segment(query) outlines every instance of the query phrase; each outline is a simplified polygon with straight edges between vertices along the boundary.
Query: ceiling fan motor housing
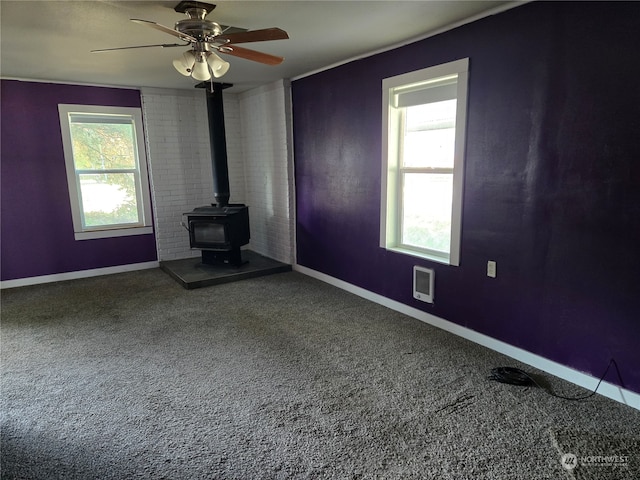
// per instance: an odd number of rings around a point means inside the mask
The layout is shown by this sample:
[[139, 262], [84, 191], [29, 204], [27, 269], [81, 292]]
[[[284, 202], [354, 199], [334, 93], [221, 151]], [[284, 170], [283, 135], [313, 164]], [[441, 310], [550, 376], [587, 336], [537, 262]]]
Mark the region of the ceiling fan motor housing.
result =
[[215, 7], [215, 5], [207, 4], [201, 2], [191, 1], [182, 1], [175, 7], [175, 11], [185, 13], [189, 18], [176, 22], [174, 28], [180, 32], [191, 36], [201, 41], [208, 41], [214, 37], [222, 34], [222, 29], [218, 23], [206, 19], [207, 14], [211, 12]]
[[201, 18], [190, 18], [176, 22], [175, 26], [175, 30], [193, 37], [201, 41], [208, 41], [209, 38], [217, 36], [222, 33], [222, 29], [218, 23]]

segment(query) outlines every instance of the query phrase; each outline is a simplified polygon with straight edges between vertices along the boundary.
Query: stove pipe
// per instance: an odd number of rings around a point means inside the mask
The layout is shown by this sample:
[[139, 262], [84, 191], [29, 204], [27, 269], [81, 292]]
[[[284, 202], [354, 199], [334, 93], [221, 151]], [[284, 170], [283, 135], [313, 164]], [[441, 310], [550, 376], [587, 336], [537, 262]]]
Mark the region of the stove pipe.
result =
[[218, 207], [226, 207], [229, 202], [230, 195], [225, 128], [223, 103], [222, 92], [223, 88], [232, 85], [224, 84], [215, 84], [214, 89], [206, 88], [206, 93], [212, 161], [213, 185], [214, 197]]

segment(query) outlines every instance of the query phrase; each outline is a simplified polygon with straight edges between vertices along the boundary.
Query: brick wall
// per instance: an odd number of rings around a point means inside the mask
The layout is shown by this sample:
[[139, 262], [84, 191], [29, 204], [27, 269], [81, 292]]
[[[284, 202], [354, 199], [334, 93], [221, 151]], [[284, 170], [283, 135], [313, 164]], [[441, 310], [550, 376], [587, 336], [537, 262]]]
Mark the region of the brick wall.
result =
[[242, 139], [244, 158], [246, 193], [246, 202], [249, 206], [251, 233], [251, 248], [256, 252], [286, 263], [293, 263], [294, 259], [292, 218], [293, 220], [293, 177], [289, 130], [291, 118], [289, 103], [289, 82], [279, 81], [274, 83], [239, 94]]
[[243, 140], [241, 134], [241, 116], [238, 95], [234, 94], [224, 93], [223, 97], [228, 166], [230, 190], [230, 203], [247, 203], [246, 196], [246, 189], [244, 155]]
[[[247, 247], [266, 256], [288, 263], [293, 263], [292, 218], [292, 177], [288, 129], [290, 125], [289, 91], [286, 82], [280, 82], [239, 94], [224, 93], [223, 97], [231, 198], [229, 202], [249, 204], [251, 241]], [[143, 108], [150, 168], [158, 258], [162, 261], [199, 256], [200, 250], [190, 250], [187, 231], [180, 225], [182, 214], [196, 207], [214, 202], [213, 193], [206, 99], [204, 90], [149, 89], [142, 89]]]

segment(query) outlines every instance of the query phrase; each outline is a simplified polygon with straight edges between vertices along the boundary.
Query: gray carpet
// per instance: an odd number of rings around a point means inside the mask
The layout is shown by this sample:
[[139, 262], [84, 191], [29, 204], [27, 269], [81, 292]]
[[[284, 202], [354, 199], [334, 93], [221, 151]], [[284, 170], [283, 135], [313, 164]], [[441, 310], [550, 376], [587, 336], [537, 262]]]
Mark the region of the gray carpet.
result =
[[[581, 403], [556, 399], [537, 388], [507, 386], [486, 380], [491, 367], [509, 365], [540, 373], [492, 351], [295, 272], [291, 272], [188, 291], [158, 269], [8, 290], [2, 293], [2, 431], [2, 479], [322, 479], [565, 479], [588, 468], [569, 472], [561, 464], [566, 438], [580, 439], [583, 432], [620, 439], [635, 438], [640, 430], [640, 412], [597, 395]], [[598, 467], [596, 478], [635, 478], [631, 469]], [[584, 394], [585, 390], [547, 376], [553, 389], [568, 395]], [[572, 437], [561, 437], [562, 430], [574, 432]], [[639, 452], [631, 459], [637, 466]]]

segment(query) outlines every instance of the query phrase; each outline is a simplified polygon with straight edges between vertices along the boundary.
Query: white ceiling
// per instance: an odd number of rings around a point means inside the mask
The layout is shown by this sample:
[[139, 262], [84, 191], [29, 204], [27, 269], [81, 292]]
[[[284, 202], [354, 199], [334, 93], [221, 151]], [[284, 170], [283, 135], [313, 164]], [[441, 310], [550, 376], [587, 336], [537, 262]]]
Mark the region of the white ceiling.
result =
[[[173, 10], [180, 0], [115, 1], [109, 0], [33, 0], [0, 0], [1, 31], [0, 72], [3, 78], [11, 78], [132, 87], [192, 88], [197, 82], [176, 72], [171, 61], [188, 48], [150, 48], [101, 53], [89, 53], [93, 49], [153, 44], [174, 43], [177, 39], [167, 34], [129, 21], [132, 17], [150, 20], [173, 28], [175, 22], [187, 17]], [[522, 1], [435, 1], [431, 0], [395, 1], [277, 1], [209, 0], [218, 7], [206, 18], [222, 24], [251, 30], [278, 26], [289, 33], [290, 39], [246, 44], [245, 47], [284, 57], [285, 61], [279, 66], [269, 66], [235, 57], [224, 56], [231, 64], [230, 70], [221, 80], [235, 85], [231, 91], [238, 92], [283, 78], [292, 78], [429, 35], [448, 27], [522, 4]]]

